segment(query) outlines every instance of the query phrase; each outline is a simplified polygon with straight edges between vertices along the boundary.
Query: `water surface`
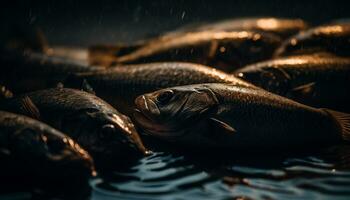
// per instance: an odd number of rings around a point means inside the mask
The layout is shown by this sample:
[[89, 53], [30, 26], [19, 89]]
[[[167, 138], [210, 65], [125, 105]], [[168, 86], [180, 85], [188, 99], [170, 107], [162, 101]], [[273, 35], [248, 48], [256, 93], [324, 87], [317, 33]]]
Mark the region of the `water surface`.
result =
[[271, 153], [264, 155], [256, 155], [228, 156], [221, 158], [215, 158], [210, 155], [187, 155], [182, 153], [156, 152], [152, 155], [139, 160], [129, 168], [114, 171], [91, 181], [93, 189], [92, 199], [163, 199], [167, 200], [178, 199], [196, 199], [200, 200], [211, 199], [324, 199], [350, 199], [350, 146], [336, 146], [307, 153], [296, 153], [284, 155], [271, 155]]

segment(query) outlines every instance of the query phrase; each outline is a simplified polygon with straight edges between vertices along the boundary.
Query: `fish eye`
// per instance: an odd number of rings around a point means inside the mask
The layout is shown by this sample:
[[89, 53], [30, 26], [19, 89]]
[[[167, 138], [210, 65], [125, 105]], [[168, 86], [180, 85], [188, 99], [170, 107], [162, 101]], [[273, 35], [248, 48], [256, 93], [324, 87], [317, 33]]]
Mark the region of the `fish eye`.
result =
[[172, 90], [167, 90], [161, 93], [157, 96], [157, 101], [162, 104], [166, 104], [172, 97], [174, 93]]
[[105, 124], [107, 125], [102, 126], [102, 130], [100, 136], [103, 139], [110, 139], [114, 134], [116, 129], [114, 125], [110, 124]]

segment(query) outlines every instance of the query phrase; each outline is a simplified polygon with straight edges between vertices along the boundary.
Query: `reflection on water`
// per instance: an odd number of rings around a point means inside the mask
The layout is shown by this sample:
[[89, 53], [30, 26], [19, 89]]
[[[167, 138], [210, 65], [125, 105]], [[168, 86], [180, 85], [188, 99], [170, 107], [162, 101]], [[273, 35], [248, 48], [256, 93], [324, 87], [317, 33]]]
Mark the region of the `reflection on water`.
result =
[[217, 199], [341, 199], [349, 199], [350, 193], [350, 171], [349, 158], [350, 146], [340, 146], [305, 154], [296, 154], [285, 156], [255, 156], [249, 155], [227, 159], [213, 158], [206, 155], [199, 156], [186, 156], [182, 154], [159, 152], [145, 158], [140, 159], [137, 164], [129, 168], [114, 171], [92, 181], [93, 190], [92, 199]]

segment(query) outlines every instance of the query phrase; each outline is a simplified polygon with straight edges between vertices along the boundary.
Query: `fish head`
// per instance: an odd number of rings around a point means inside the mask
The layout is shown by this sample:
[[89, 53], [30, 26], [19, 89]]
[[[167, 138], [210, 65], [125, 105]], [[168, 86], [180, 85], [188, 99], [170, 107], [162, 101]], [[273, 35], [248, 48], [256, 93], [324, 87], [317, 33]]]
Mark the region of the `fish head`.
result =
[[196, 124], [197, 122], [213, 113], [217, 109], [218, 101], [217, 97], [209, 88], [203, 87], [200, 85], [195, 85], [191, 86], [181, 86], [157, 91], [139, 96], [135, 100], [136, 108], [134, 115], [136, 122], [149, 134], [160, 137], [175, 138], [184, 134], [185, 130]]
[[72, 114], [75, 116], [66, 118], [62, 127], [69, 128], [71, 132], [75, 132], [74, 135], [79, 135], [76, 140], [91, 153], [95, 157], [94, 155], [105, 156], [116, 156], [124, 154], [128, 151], [137, 155], [141, 154], [146, 155], [150, 153], [144, 146], [136, 129], [130, 118], [111, 109], [110, 111], [105, 111], [98, 109], [88, 109], [86, 110], [81, 110], [77, 113]]
[[70, 177], [78, 177], [79, 179], [88, 178], [96, 173], [94, 167], [93, 161], [89, 154], [75, 142], [70, 138], [58, 131], [49, 127], [43, 128], [38, 129], [36, 128], [27, 128], [18, 130], [11, 136], [12, 146], [17, 147], [13, 149], [15, 155], [20, 155], [21, 158], [27, 159], [28, 167], [41, 170], [39, 172], [42, 177], [54, 178], [56, 180], [66, 181]]

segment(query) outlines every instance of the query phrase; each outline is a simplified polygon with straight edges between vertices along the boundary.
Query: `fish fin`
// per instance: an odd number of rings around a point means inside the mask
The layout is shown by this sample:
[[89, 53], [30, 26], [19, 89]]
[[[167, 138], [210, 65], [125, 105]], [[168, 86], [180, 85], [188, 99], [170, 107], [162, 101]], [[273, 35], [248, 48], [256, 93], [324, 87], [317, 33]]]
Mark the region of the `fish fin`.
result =
[[95, 92], [92, 87], [88, 82], [86, 79], [83, 79], [81, 87], [81, 91], [82, 90], [84, 91], [95, 95]]
[[139, 43], [141, 44], [127, 45], [123, 44], [111, 45], [100, 45], [90, 46], [88, 49], [88, 59], [90, 64], [95, 65], [100, 65], [109, 67], [115, 63], [116, 59], [117, 58], [128, 54], [131, 53], [144, 45], [143, 43]]
[[228, 133], [231, 134], [236, 133], [236, 131], [233, 127], [222, 121], [215, 118], [210, 118], [210, 122], [215, 125], [215, 127], [221, 131], [222, 132]]
[[341, 135], [342, 139], [346, 141], [350, 141], [350, 114], [346, 113], [344, 113], [327, 109], [321, 109], [323, 110], [333, 117], [340, 127], [341, 131]]
[[296, 93], [304, 95], [311, 94], [314, 90], [316, 82], [315, 84], [315, 82], [311, 82], [294, 88], [292, 90], [293, 93]]
[[81, 90], [95, 95], [95, 92], [93, 88], [88, 82], [85, 78], [83, 78], [79, 77], [79, 74], [70, 74], [64, 81], [65, 85], [70, 88], [79, 89]]
[[36, 105], [34, 104], [30, 98], [31, 97], [26, 96], [22, 99], [21, 106], [21, 107], [25, 112], [27, 114], [31, 117], [35, 119], [40, 120], [40, 112]]
[[217, 52], [217, 50], [219, 46], [219, 42], [215, 40], [211, 42], [210, 45], [207, 58], [210, 59], [214, 58]]

